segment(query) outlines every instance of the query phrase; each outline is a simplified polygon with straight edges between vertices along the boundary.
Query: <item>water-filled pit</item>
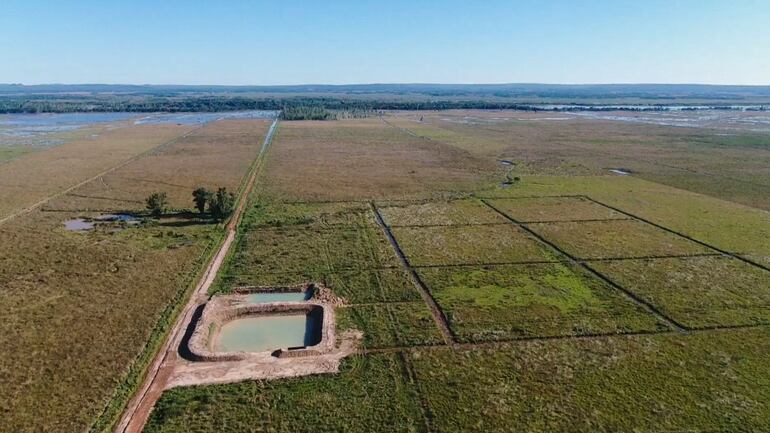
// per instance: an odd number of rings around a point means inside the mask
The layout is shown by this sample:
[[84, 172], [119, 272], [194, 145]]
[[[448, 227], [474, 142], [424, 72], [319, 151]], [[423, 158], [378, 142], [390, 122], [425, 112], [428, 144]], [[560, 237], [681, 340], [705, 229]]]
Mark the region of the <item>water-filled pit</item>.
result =
[[219, 352], [257, 352], [270, 351], [282, 348], [290, 348], [317, 345], [321, 340], [321, 322], [316, 314], [312, 314], [293, 314], [244, 316], [236, 318], [223, 324], [220, 331], [215, 335], [212, 344], [212, 350]]
[[261, 303], [284, 302], [301, 302], [309, 300], [312, 297], [313, 293], [312, 289], [304, 291], [278, 292], [257, 292], [246, 295], [244, 299], [246, 303], [254, 303], [258, 304]]

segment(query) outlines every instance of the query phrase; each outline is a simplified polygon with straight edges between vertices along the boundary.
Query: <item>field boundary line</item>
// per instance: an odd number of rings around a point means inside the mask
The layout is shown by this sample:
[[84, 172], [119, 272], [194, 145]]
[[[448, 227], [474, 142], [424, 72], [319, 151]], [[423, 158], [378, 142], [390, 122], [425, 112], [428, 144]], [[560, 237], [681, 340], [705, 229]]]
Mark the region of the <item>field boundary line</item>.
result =
[[470, 223], [446, 224], [404, 224], [388, 225], [388, 227], [393, 228], [424, 228], [445, 227], [449, 228], [456, 227], [466, 227], [485, 226], [508, 225], [510, 224], [504, 220], [500, 222], [492, 222]]
[[480, 199], [480, 201], [509, 220], [511, 223], [525, 231], [545, 245], [584, 269], [599, 279], [625, 294], [627, 297], [641, 306], [668, 325], [679, 331], [684, 331], [688, 328], [666, 314], [650, 302], [622, 286], [571, 254], [567, 252], [553, 242], [549, 241], [539, 234], [527, 226], [521, 224], [515, 219], [511, 217], [483, 199]]
[[383, 218], [374, 202], [370, 202], [371, 208], [379, 225], [388, 239], [403, 268], [409, 273], [418, 291], [425, 302], [432, 316], [444, 339], [447, 344], [453, 344], [457, 342], [450, 328], [446, 317], [443, 311], [435, 300], [425, 284], [417, 273], [411, 266], [409, 261], [405, 255], [390, 229], [384, 222]]
[[585, 195], [586, 199], [604, 207], [624, 214], [639, 221], [653, 226], [682, 238], [723, 254], [761, 269], [770, 272], [770, 267], [763, 265], [752, 260], [725, 250], [703, 241], [701, 241], [683, 233], [669, 228], [618, 208], [604, 203], [594, 199], [589, 196]]
[[502, 347], [535, 342], [581, 340], [590, 340], [639, 337], [668, 335], [677, 336], [706, 333], [727, 332], [745, 329], [769, 329], [770, 325], [766, 324], [754, 324], [752, 325], [730, 325], [705, 328], [694, 328], [684, 333], [674, 330], [646, 331], [634, 331], [624, 332], [545, 336], [530, 336], [519, 338], [515, 338], [473, 342], [460, 342], [452, 346], [444, 345], [417, 344], [409, 346], [396, 346], [376, 348], [363, 348], [358, 351], [359, 354], [364, 355], [380, 353], [390, 353], [408, 351], [454, 349], [468, 349], [487, 348], [494, 349]]
[[540, 195], [518, 196], [484, 196], [476, 195], [475, 197], [479, 199], [488, 200], [508, 200], [531, 199], [560, 198], [576, 198], [581, 199], [585, 197], [584, 195], [576, 194], [558, 194], [554, 195]]
[[386, 301], [367, 302], [361, 303], [349, 303], [340, 305], [336, 308], [351, 308], [376, 306], [401, 305], [406, 305], [422, 303], [425, 302], [421, 299], [416, 299], [412, 300]]
[[202, 128], [207, 124], [202, 124], [180, 135], [160, 144], [141, 153], [133, 156], [99, 173], [63, 190], [53, 194], [37, 202], [30, 206], [4, 217], [0, 219], [0, 225], [19, 216], [24, 215], [33, 211], [54, 199], [67, 194], [84, 185], [98, 179], [123, 167], [143, 157], [151, 155], [155, 152], [191, 135]]
[[605, 218], [583, 219], [554, 220], [534, 221], [520, 221], [520, 224], [534, 225], [535, 224], [547, 224], [570, 223], [580, 223], [601, 222], [624, 221], [632, 221], [635, 219], [628, 217], [624, 218]]
[[588, 263], [595, 262], [622, 261], [645, 260], [683, 259], [704, 257], [725, 257], [725, 255], [721, 253], [693, 253], [695, 254], [673, 255], [659, 255], [637, 256], [612, 257], [594, 258], [581, 258], [577, 260]]
[[496, 262], [474, 263], [458, 263], [436, 264], [425, 264], [411, 265], [412, 268], [417, 269], [453, 268], [460, 267], [481, 267], [504, 266], [521, 266], [534, 265], [555, 264], [562, 263], [562, 261], [556, 260], [524, 260], [522, 261]]

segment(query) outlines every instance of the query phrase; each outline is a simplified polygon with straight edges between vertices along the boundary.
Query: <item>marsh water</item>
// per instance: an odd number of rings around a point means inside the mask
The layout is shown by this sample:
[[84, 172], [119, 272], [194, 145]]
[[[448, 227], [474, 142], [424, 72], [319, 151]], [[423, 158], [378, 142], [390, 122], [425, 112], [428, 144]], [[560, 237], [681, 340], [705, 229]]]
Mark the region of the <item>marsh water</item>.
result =
[[271, 292], [253, 293], [246, 296], [246, 302], [251, 303], [260, 303], [283, 302], [300, 302], [308, 300], [313, 294], [309, 292]]
[[256, 110], [243, 111], [200, 113], [147, 113], [125, 112], [95, 113], [42, 113], [0, 114], [0, 146], [16, 145], [35, 146], [53, 146], [64, 144], [64, 140], [57, 138], [51, 134], [71, 131], [96, 124], [115, 123], [115, 127], [121, 126], [118, 122], [133, 120], [133, 122], [124, 122], [122, 126], [147, 124], [181, 124], [185, 125], [202, 124], [223, 119], [274, 119], [278, 116], [278, 111]]
[[313, 345], [318, 343], [319, 330], [315, 321], [305, 314], [294, 314], [290, 315], [274, 315], [243, 317], [225, 323], [214, 342], [214, 351], [230, 352], [234, 351], [255, 352], [270, 351], [281, 348]]
[[85, 220], [80, 218], [69, 220], [64, 222], [65, 229], [69, 231], [86, 231], [94, 229], [94, 223]]

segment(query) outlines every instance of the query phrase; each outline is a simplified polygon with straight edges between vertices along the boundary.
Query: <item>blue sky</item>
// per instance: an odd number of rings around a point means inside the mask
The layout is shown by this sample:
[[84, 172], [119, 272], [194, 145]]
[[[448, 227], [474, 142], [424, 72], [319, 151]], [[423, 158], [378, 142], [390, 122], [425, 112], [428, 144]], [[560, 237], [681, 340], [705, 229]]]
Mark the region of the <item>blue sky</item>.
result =
[[430, 1], [426, 0], [352, 1], [234, 1], [1, 0], [0, 5], [0, 82], [47, 83], [227, 84], [373, 83], [378, 82], [504, 83], [521, 82], [560, 83], [671, 83], [770, 84], [770, 0], [650, 0]]

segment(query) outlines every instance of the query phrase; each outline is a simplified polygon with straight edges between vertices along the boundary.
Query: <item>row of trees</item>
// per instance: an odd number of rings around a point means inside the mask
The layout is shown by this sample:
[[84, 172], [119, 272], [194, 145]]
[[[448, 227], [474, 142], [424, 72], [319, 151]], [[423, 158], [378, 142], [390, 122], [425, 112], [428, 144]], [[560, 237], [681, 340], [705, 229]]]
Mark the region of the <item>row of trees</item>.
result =
[[[203, 187], [199, 187], [192, 192], [194, 205], [201, 215], [205, 214], [208, 209], [209, 216], [218, 221], [223, 221], [231, 215], [234, 209], [235, 202], [235, 198], [234, 194], [223, 187], [218, 188], [215, 192]], [[158, 217], [163, 215], [168, 209], [168, 197], [166, 192], [155, 192], [148, 196], [146, 200], [146, 207], [154, 217]]]

